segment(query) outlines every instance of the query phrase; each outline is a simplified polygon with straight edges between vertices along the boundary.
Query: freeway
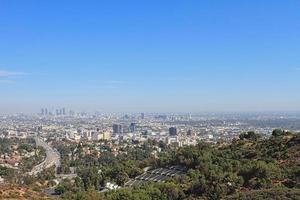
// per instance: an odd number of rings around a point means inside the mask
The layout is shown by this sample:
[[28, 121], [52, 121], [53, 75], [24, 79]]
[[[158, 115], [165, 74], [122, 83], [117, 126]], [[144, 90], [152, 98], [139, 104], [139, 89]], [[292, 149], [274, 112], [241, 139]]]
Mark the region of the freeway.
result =
[[60, 166], [60, 156], [59, 152], [55, 149], [54, 149], [48, 144], [42, 140], [43, 139], [39, 137], [35, 137], [36, 145], [39, 146], [43, 147], [46, 151], [46, 159], [41, 163], [33, 167], [33, 168], [29, 174], [30, 175], [35, 175], [41, 172], [45, 169], [49, 168], [55, 165], [56, 167], [56, 168]]

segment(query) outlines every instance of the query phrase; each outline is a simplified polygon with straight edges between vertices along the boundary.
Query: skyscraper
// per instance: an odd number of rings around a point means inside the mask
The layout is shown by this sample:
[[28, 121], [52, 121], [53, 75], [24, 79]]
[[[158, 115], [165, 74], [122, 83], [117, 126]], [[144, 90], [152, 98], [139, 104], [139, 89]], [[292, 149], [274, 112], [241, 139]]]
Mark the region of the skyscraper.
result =
[[145, 114], [143, 113], [141, 113], [141, 119], [144, 119], [145, 118]]
[[175, 127], [170, 127], [169, 130], [169, 135], [172, 136], [176, 136], [177, 134], [177, 128]]
[[113, 132], [114, 134], [118, 134], [122, 133], [122, 126], [119, 124], [113, 124]]
[[136, 130], [136, 124], [135, 123], [131, 123], [129, 127], [129, 131], [132, 133], [134, 133]]
[[44, 113], [44, 109], [42, 107], [41, 111], [41, 115], [42, 115], [46, 114]]

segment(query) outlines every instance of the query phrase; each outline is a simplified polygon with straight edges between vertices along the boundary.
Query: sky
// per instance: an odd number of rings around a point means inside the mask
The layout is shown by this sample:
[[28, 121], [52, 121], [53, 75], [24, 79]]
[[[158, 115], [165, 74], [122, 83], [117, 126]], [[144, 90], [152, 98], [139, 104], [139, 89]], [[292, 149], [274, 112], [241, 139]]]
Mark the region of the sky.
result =
[[300, 0], [244, 0], [186, 0], [153, 0], [149, 1], [133, 0], [89, 0], [83, 1], [53, 0], [49, 1], [31, 0], [0, 0], [0, 114], [20, 112], [29, 113], [39, 112], [42, 107], [54, 108], [63, 107], [80, 111], [127, 112], [207, 112], [300, 111]]

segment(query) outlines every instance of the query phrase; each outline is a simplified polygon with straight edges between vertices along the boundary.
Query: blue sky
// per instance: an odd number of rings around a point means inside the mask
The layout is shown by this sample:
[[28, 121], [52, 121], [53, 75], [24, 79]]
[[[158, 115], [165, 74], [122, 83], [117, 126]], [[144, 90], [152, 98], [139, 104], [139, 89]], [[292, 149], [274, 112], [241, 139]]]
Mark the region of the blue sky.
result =
[[262, 1], [218, 0], [192, 1], [172, 0], [130, 1], [117, 0], [105, 1], [72, 1], [62, 0], [40, 1], [0, 0], [0, 113], [15, 112], [38, 112], [41, 107], [65, 107], [82, 111], [157, 112], [184, 111], [188, 112], [215, 111], [300, 111], [300, 0], [268, 0]]

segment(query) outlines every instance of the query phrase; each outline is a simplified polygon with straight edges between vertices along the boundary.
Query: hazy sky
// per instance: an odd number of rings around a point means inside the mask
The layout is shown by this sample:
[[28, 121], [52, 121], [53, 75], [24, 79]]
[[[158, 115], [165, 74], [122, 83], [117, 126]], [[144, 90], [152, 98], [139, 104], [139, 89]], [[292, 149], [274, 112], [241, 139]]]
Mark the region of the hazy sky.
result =
[[153, 0], [149, 1], [139, 0], [76, 1], [56, 0], [47, 1], [35, 0], [0, 0], [0, 113], [13, 112], [38, 112], [41, 107], [51, 107], [62, 106], [79, 110], [151, 112], [162, 111], [237, 111], [300, 110], [300, 0], [294, 0], [229, 0]]

